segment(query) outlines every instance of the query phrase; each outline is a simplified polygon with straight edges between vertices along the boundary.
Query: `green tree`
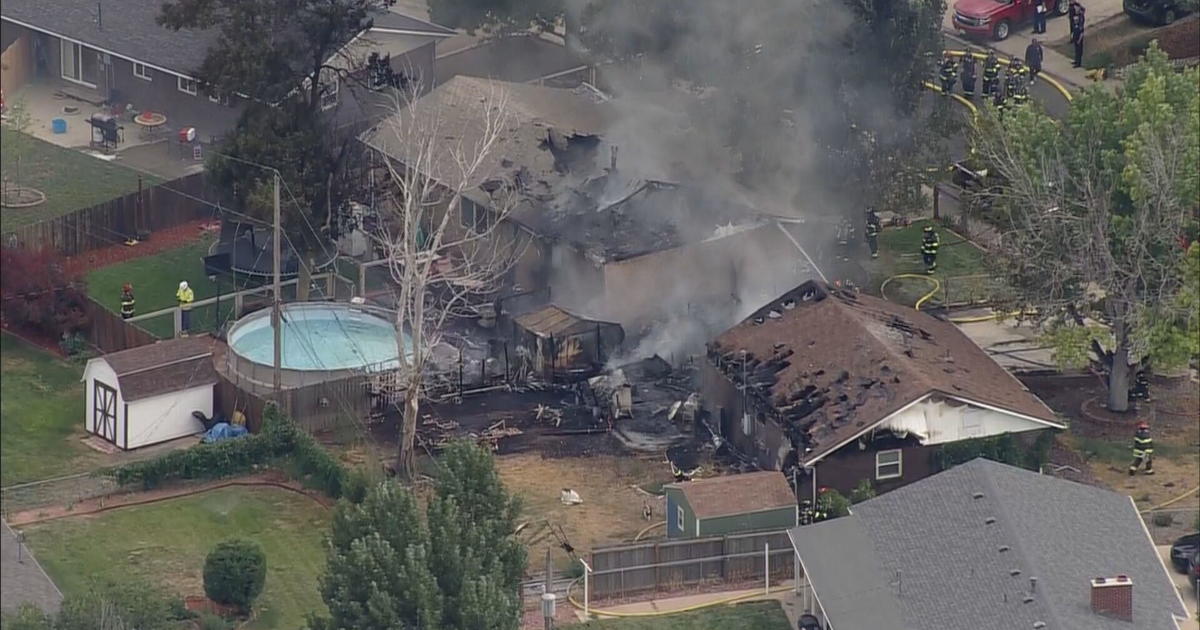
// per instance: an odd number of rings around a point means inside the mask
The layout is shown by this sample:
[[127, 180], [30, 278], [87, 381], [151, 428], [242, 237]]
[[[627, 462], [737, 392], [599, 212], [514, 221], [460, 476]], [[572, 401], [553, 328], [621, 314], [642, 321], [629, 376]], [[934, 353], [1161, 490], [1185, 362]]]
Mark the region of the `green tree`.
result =
[[222, 604], [233, 605], [244, 611], [250, 610], [254, 601], [261, 593], [264, 587], [267, 571], [266, 557], [261, 547], [257, 542], [241, 539], [233, 539], [219, 542], [206, 557], [203, 572], [205, 594], [212, 600]]
[[330, 614], [328, 618], [310, 617], [311, 630], [359, 629], [366, 630], [392, 630], [396, 628], [516, 629], [521, 615], [520, 582], [525, 566], [524, 551], [515, 537], [516, 502], [503, 490], [489, 453], [474, 444], [463, 443], [447, 447], [439, 474], [436, 496], [430, 501], [427, 518], [422, 519], [418, 502], [410, 491], [389, 480], [374, 486], [359, 505], [343, 500], [337, 508], [328, 540], [327, 567], [320, 581], [321, 592]]
[[251, 164], [259, 164], [278, 169], [300, 206], [312, 216], [323, 220], [330, 206], [337, 208], [348, 193], [348, 176], [345, 171], [352, 156], [353, 133], [338, 132], [333, 122], [338, 108], [329, 109], [322, 104], [325, 96], [354, 87], [357, 75], [348, 74], [344, 46], [372, 23], [372, 16], [394, 4], [394, 0], [175, 0], [164, 3], [158, 20], [169, 29], [213, 29], [221, 35], [195, 73], [209, 94], [233, 95], [245, 108], [221, 155], [209, 154], [209, 172], [219, 186], [232, 192], [247, 213], [270, 218], [272, 173]]
[[501, 35], [526, 31], [531, 29], [550, 30], [563, 12], [563, 0], [428, 0], [431, 21], [453, 28], [463, 29], [473, 35], [478, 29]]
[[1086, 343], [1107, 375], [1109, 409], [1126, 412], [1131, 373], [1146, 359], [1156, 360], [1155, 367], [1169, 367], [1195, 356], [1195, 345], [1184, 341], [1187, 329], [1195, 330], [1194, 297], [1185, 291], [1186, 251], [1182, 245], [1195, 235], [1200, 190], [1200, 70], [1177, 72], [1153, 42], [1142, 60], [1130, 67], [1124, 85], [1114, 93], [1095, 86], [1077, 97], [1066, 120], [1060, 125], [1035, 108], [1023, 108], [1001, 118], [985, 116], [973, 140], [981, 156], [1008, 182], [993, 199], [1002, 216], [1004, 234], [991, 259], [1016, 288], [1015, 310], [1035, 310], [1061, 349], [1060, 362]]

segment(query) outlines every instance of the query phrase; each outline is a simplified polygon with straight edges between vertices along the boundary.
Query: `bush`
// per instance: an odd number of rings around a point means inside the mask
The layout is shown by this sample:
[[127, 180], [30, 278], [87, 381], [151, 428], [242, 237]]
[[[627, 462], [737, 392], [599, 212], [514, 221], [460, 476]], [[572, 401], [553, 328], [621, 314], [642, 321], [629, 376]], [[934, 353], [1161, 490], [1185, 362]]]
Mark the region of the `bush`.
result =
[[851, 504], [850, 500], [836, 490], [829, 488], [825, 488], [820, 491], [818, 498], [818, 507], [827, 514], [827, 518], [836, 518], [849, 514]]
[[1159, 512], [1155, 512], [1152, 518], [1152, 523], [1158, 527], [1168, 527], [1174, 523], [1174, 514], [1168, 511], [1161, 511]]
[[79, 279], [66, 273], [64, 258], [49, 250], [33, 250], [14, 248], [4, 248], [0, 253], [0, 298], [3, 302], [3, 314], [13, 325], [30, 329], [58, 339], [65, 334], [73, 334], [85, 329], [87, 322], [86, 309], [87, 297], [83, 286]]
[[1055, 435], [1047, 431], [1041, 433], [1032, 447], [1026, 448], [1010, 433], [982, 438], [974, 438], [946, 444], [932, 454], [935, 469], [941, 471], [971, 460], [980, 457], [1007, 464], [1037, 471], [1046, 463]]
[[210, 613], [203, 613], [199, 619], [199, 630], [230, 630], [234, 627], [233, 624], [221, 617]]
[[260, 546], [255, 542], [242, 539], [234, 539], [221, 542], [208, 554], [204, 565], [203, 578], [205, 593], [213, 601], [223, 604], [236, 606], [244, 611], [249, 610], [257, 597], [263, 590], [266, 574], [266, 558]]
[[856, 504], [875, 497], [877, 493], [872, 484], [871, 480], [863, 478], [851, 492], [849, 498], [850, 502]]

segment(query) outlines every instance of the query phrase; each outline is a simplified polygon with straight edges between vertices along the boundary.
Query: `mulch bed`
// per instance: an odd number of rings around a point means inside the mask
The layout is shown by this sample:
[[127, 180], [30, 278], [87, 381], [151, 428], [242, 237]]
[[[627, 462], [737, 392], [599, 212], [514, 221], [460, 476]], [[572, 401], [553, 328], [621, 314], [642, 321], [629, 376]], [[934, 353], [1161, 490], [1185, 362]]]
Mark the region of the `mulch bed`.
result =
[[1168, 55], [1172, 59], [1187, 59], [1200, 56], [1200, 16], [1194, 16], [1178, 22], [1162, 29], [1156, 34], [1160, 46]]
[[153, 232], [149, 239], [132, 246], [120, 244], [87, 252], [67, 259], [66, 267], [69, 274], [84, 274], [92, 270], [137, 258], [153, 255], [192, 242], [206, 233], [211, 233], [219, 230], [219, 223], [209, 220], [196, 220], [173, 227]]

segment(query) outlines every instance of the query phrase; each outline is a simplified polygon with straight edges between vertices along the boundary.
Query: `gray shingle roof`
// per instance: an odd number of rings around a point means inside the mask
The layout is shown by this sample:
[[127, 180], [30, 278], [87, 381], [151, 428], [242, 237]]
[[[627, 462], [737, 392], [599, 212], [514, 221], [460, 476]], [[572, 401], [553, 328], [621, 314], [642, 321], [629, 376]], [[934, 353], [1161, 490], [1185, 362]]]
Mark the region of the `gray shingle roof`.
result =
[[57, 613], [63, 598], [62, 593], [45, 572], [29, 550], [17, 537], [6, 521], [0, 529], [0, 582], [4, 586], [0, 591], [0, 609], [7, 612], [17, 609], [23, 604], [29, 603], [48, 613]]
[[139, 400], [166, 393], [215, 384], [218, 379], [213, 363], [210, 338], [196, 337], [162, 341], [100, 356], [92, 361], [106, 361], [116, 374], [123, 398], [127, 401]]
[[[164, 0], [104, 0], [100, 2], [88, 2], [81, 0], [4, 0], [0, 13], [4, 17], [120, 55], [182, 74], [192, 76], [202, 63], [210, 45], [216, 41], [218, 33], [212, 30], [201, 31], [185, 30], [174, 32], [155, 22]], [[101, 7], [101, 24], [97, 23], [97, 6]]]
[[[796, 528], [792, 533], [823, 605], [825, 596], [821, 583], [824, 578], [833, 584], [869, 582], [881, 576], [895, 576], [887, 599], [849, 602], [846, 606], [884, 607], [897, 604], [910, 627], [932, 630], [1008, 630], [1032, 627], [1041, 620], [1048, 630], [1176, 630], [1172, 615], [1187, 616], [1130, 497], [981, 459], [976, 460], [855, 506], [851, 516], [828, 522], [832, 525]], [[1095, 614], [1090, 609], [1090, 578], [1129, 575], [1134, 583], [1134, 625]], [[812, 551], [845, 545], [846, 530], [861, 526], [872, 543], [873, 563], [838, 566], [842, 556]], [[839, 628], [841, 608], [826, 609], [834, 626]], [[866, 630], [892, 626], [848, 625]], [[1029, 602], [1032, 576], [1038, 578]], [[820, 575], [832, 570], [832, 580]]]

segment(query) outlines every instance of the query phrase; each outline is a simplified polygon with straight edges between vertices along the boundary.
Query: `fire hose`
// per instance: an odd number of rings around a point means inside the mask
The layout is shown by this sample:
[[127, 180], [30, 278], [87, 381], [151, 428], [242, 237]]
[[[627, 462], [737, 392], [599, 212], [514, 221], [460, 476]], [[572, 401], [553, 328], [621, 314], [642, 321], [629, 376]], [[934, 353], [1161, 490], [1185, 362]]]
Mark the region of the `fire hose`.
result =
[[[880, 294], [886, 299], [885, 287], [894, 280], [910, 278], [923, 280], [932, 284], [932, 289], [920, 297], [912, 307], [918, 311], [923, 304], [935, 296], [941, 288], [940, 281], [928, 275], [912, 273], [892, 275], [885, 279], [880, 286]], [[1014, 312], [999, 312], [988, 315], [948, 318], [951, 323], [976, 323], [1003, 319], [1020, 315], [1020, 311]]]

